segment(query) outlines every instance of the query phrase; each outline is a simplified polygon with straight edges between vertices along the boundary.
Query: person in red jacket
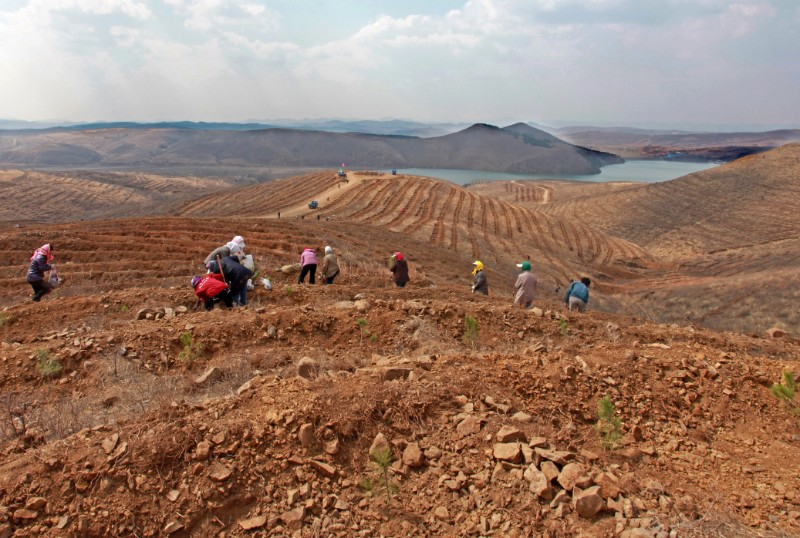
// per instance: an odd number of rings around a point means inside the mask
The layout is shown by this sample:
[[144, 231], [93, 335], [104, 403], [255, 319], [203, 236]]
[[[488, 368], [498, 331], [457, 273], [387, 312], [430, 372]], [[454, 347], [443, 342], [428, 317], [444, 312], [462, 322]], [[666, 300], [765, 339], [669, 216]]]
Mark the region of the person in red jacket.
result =
[[206, 310], [212, 310], [215, 303], [223, 302], [228, 307], [233, 307], [233, 299], [228, 287], [220, 273], [209, 273], [202, 277], [196, 276], [192, 279], [191, 285], [195, 290], [197, 296], [204, 304]]

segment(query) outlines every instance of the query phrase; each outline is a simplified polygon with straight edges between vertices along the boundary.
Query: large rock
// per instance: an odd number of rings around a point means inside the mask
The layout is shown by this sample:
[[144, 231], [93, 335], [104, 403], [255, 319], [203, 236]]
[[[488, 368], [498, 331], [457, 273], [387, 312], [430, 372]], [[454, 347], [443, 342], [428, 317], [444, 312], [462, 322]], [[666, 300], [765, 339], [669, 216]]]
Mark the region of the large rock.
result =
[[496, 438], [499, 443], [520, 442], [526, 442], [526, 437], [525, 433], [515, 427], [503, 425], [496, 435]]
[[619, 481], [615, 476], [608, 472], [601, 472], [594, 476], [594, 480], [595, 484], [601, 487], [601, 494], [604, 499], [616, 499], [621, 492]]
[[531, 465], [525, 470], [524, 477], [530, 481], [530, 491], [539, 497], [545, 500], [551, 500], [554, 495], [554, 491], [547, 476], [533, 465]]
[[319, 366], [317, 362], [313, 359], [309, 357], [303, 357], [298, 363], [297, 367], [298, 371], [298, 376], [308, 379], [314, 379], [318, 376], [319, 372]]
[[567, 491], [571, 491], [580, 477], [584, 475], [584, 470], [581, 464], [572, 462], [563, 467], [557, 478], [557, 482]]
[[472, 416], [466, 416], [456, 427], [456, 431], [461, 437], [465, 437], [472, 434], [479, 433], [481, 429], [482, 421], [478, 417]]
[[369, 454], [370, 458], [375, 459], [380, 455], [387, 452], [391, 455], [392, 451], [392, 447], [390, 443], [383, 433], [378, 433], [374, 439], [371, 445], [369, 450]]
[[523, 459], [523, 455], [519, 443], [515, 442], [511, 443], [497, 443], [494, 445], [493, 452], [494, 458], [501, 461], [505, 461], [513, 463], [520, 463]]
[[605, 503], [600, 493], [600, 486], [594, 486], [574, 495], [573, 502], [575, 510], [581, 517], [587, 518], [591, 518], [601, 511], [605, 504]]
[[280, 520], [290, 529], [296, 530], [302, 526], [305, 515], [305, 505], [300, 505], [300, 506], [292, 510], [285, 512], [280, 515]]
[[549, 461], [542, 461], [540, 465], [540, 469], [551, 483], [554, 480], [559, 476], [560, 472], [557, 466], [553, 462]]
[[313, 439], [313, 424], [309, 423], [304, 423], [299, 429], [298, 434], [298, 438], [302, 446], [306, 448], [310, 446]]
[[425, 462], [425, 457], [418, 443], [409, 443], [403, 452], [402, 459], [404, 464], [411, 468], [417, 468], [423, 466]]

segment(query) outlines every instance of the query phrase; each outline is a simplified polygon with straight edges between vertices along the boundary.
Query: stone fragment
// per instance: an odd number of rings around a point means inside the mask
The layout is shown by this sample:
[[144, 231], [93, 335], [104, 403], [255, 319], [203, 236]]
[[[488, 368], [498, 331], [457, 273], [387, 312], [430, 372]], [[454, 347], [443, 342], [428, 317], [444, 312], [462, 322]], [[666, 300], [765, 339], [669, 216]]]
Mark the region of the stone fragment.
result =
[[434, 515], [438, 520], [446, 521], [450, 519], [450, 515], [448, 509], [444, 506], [439, 506], [434, 509]]
[[482, 422], [478, 417], [472, 416], [468, 416], [461, 421], [456, 427], [457, 433], [462, 437], [466, 437], [466, 436], [480, 432], [481, 428]]
[[174, 489], [167, 493], [167, 499], [171, 502], [176, 502], [180, 495], [180, 491], [175, 489]]
[[581, 464], [572, 462], [563, 467], [557, 478], [557, 482], [567, 491], [571, 491], [575, 485], [576, 481], [584, 474], [584, 469]]
[[532, 448], [544, 448], [548, 445], [546, 438], [542, 437], [534, 437], [529, 440], [528, 446]]
[[600, 486], [594, 486], [575, 494], [573, 501], [575, 510], [582, 518], [591, 518], [601, 511], [605, 504], [605, 503], [600, 493]]
[[225, 481], [230, 477], [232, 473], [231, 469], [220, 463], [216, 462], [211, 465], [208, 473], [210, 478], [214, 481], [219, 482]]
[[767, 330], [765, 334], [769, 338], [783, 338], [787, 333], [781, 329], [775, 326], [773, 326]]
[[512, 443], [495, 443], [493, 450], [494, 458], [501, 461], [505, 461], [513, 463], [517, 463], [521, 462], [523, 458], [521, 449], [519, 443], [516, 442]]
[[319, 372], [319, 366], [317, 362], [313, 359], [309, 357], [303, 357], [298, 363], [297, 367], [298, 371], [298, 376], [308, 379], [314, 379], [318, 376]]
[[27, 499], [25, 504], [25, 508], [29, 510], [37, 511], [42, 510], [47, 506], [47, 500], [42, 497], [31, 497]]
[[522, 442], [526, 441], [525, 433], [515, 427], [503, 425], [496, 435], [496, 438], [499, 443], [508, 443], [517, 441]]
[[14, 511], [13, 518], [17, 520], [30, 520], [38, 518], [38, 512], [30, 509], [21, 508]]
[[539, 497], [545, 500], [551, 500], [554, 495], [554, 491], [550, 484], [550, 481], [542, 471], [538, 470], [533, 464], [526, 469], [524, 476], [530, 483], [530, 491]]
[[302, 446], [306, 448], [310, 446], [313, 439], [313, 424], [309, 423], [305, 423], [300, 426], [298, 433], [298, 438]]
[[569, 496], [567, 492], [563, 490], [558, 490], [550, 504], [550, 508], [555, 508], [561, 504], [569, 502]]
[[305, 506], [302, 505], [294, 509], [287, 511], [280, 515], [280, 519], [288, 528], [293, 529], [298, 529], [302, 526], [303, 520], [305, 516]]
[[418, 443], [409, 443], [403, 451], [402, 460], [403, 464], [404, 464], [411, 468], [418, 468], [424, 465], [425, 457]]
[[203, 374], [194, 380], [194, 383], [199, 386], [213, 383], [221, 379], [223, 373], [222, 370], [216, 367], [211, 367], [206, 370]]
[[608, 472], [601, 472], [594, 476], [594, 480], [595, 484], [601, 487], [601, 495], [606, 499], [616, 499], [621, 492], [619, 481], [615, 476]]
[[520, 411], [512, 415], [511, 419], [517, 422], [523, 423], [527, 423], [531, 421], [532, 419], [531, 415], [521, 411]]
[[550, 483], [554, 480], [559, 476], [560, 472], [557, 466], [553, 462], [549, 461], [542, 461], [540, 465], [540, 470], [544, 473]]
[[392, 449], [391, 445], [388, 440], [383, 433], [378, 433], [374, 439], [371, 445], [368, 453], [369, 453], [370, 458], [375, 459], [380, 455], [386, 454], [388, 452], [390, 455], [392, 453]]
[[325, 477], [331, 478], [336, 475], [336, 468], [333, 466], [323, 462], [316, 460], [310, 460], [309, 465], [315, 470]]
[[239, 521], [239, 525], [241, 529], [246, 531], [262, 527], [266, 524], [267, 520], [267, 515], [261, 515], [255, 517]]
[[571, 452], [545, 449], [537, 447], [534, 451], [541, 457], [546, 460], [548, 460], [560, 465], [566, 465], [570, 461], [574, 460], [576, 456]]
[[210, 442], [205, 440], [198, 443], [195, 452], [195, 459], [200, 460], [205, 460], [209, 457], [211, 446]]
[[116, 432], [109, 437], [103, 440], [101, 444], [103, 449], [107, 454], [111, 454], [114, 450], [116, 448], [119, 436]]
[[350, 504], [340, 499], [337, 499], [334, 505], [334, 509], [338, 510], [339, 511], [345, 511], [350, 510]]
[[369, 301], [365, 299], [360, 299], [354, 301], [353, 305], [356, 310], [361, 313], [365, 313], [369, 311], [371, 307], [371, 305]]

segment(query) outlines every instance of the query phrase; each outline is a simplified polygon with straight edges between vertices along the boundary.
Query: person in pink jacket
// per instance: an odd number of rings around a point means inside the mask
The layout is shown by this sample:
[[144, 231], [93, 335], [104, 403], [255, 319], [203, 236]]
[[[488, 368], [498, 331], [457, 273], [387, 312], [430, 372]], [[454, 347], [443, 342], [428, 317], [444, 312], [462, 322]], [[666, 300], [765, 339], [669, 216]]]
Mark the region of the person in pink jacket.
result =
[[309, 276], [309, 284], [315, 284], [315, 277], [317, 266], [316, 250], [312, 248], [305, 248], [300, 257], [301, 271], [298, 280], [298, 284], [303, 284], [307, 273]]

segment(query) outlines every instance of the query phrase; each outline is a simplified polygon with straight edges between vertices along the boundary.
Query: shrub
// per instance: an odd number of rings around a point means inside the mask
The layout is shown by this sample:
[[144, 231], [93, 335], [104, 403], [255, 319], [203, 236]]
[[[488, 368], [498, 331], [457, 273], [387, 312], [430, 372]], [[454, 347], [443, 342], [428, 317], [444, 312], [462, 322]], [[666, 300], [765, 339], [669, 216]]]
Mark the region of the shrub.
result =
[[54, 377], [61, 371], [62, 366], [58, 358], [49, 351], [45, 349], [39, 349], [36, 351], [37, 359], [37, 368], [43, 378], [49, 378]]
[[601, 442], [601, 447], [605, 450], [610, 450], [614, 448], [616, 444], [622, 436], [621, 426], [621, 422], [615, 413], [615, 408], [613, 403], [607, 395], [598, 401], [598, 421], [595, 427], [600, 436]]

